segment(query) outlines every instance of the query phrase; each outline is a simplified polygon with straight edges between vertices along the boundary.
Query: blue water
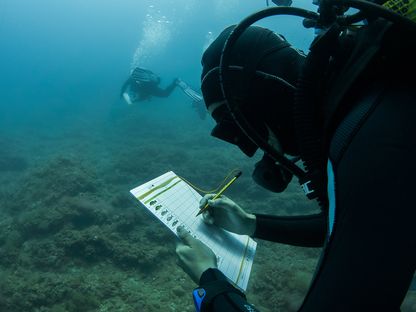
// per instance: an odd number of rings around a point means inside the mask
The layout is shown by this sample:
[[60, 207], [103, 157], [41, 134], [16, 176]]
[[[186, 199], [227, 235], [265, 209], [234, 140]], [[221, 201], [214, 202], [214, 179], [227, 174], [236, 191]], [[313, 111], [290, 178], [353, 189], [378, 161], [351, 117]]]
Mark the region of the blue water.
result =
[[[248, 14], [265, 7], [265, 1], [236, 1], [207, 1], [185, 0], [179, 1], [155, 0], [92, 1], [2, 0], [0, 4], [0, 37], [1, 41], [0, 62], [0, 87], [1, 97], [0, 126], [2, 131], [13, 132], [46, 126], [50, 129], [59, 129], [74, 122], [70, 117], [83, 115], [93, 119], [103, 118], [113, 106], [122, 105], [118, 98], [119, 89], [134, 63], [151, 69], [162, 77], [162, 85], [178, 76], [198, 88], [201, 68], [200, 63], [201, 54], [210, 34], [213, 39], [227, 26], [238, 22]], [[312, 35], [300, 26], [300, 18], [270, 19], [263, 24], [285, 35], [290, 42], [302, 49], [307, 49]], [[139, 59], [134, 60], [135, 52]], [[307, 1], [297, 1], [302, 4]]]

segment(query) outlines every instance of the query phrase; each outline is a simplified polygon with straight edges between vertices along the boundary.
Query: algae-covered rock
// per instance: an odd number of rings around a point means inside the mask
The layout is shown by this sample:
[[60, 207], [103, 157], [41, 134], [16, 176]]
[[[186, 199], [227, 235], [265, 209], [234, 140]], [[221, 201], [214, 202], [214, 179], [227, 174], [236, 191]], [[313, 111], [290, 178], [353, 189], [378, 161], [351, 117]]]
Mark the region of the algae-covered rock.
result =
[[48, 205], [43, 206], [23, 212], [18, 218], [19, 228], [25, 237], [32, 237], [38, 235], [50, 235], [59, 231], [63, 228], [67, 226], [80, 229], [93, 225], [102, 224], [107, 218], [106, 214], [107, 210], [107, 204], [101, 200], [96, 199], [95, 197], [85, 195], [74, 198], [65, 196], [60, 199], [55, 205]]
[[12, 171], [13, 172], [26, 170], [28, 168], [28, 164], [27, 160], [23, 158], [18, 156], [8, 155], [1, 155], [0, 153], [0, 172], [8, 172]]
[[84, 167], [81, 162], [68, 158], [59, 157], [29, 172], [14, 195], [16, 203], [19, 210], [30, 210], [49, 205], [55, 205], [65, 197], [76, 197], [83, 194], [92, 194], [96, 193], [101, 184], [94, 171], [90, 168]]
[[308, 289], [311, 282], [312, 277], [312, 273], [300, 270], [297, 270], [290, 273], [289, 277], [289, 281], [288, 285], [293, 291], [297, 291], [305, 294]]
[[41, 270], [58, 269], [62, 268], [66, 262], [64, 250], [58, 246], [56, 244], [53, 240], [49, 239], [41, 239], [37, 240], [30, 240], [25, 242], [22, 246], [18, 256], [17, 260], [20, 266], [27, 268], [36, 268]]
[[80, 231], [74, 231], [68, 229], [57, 234], [56, 239], [58, 245], [64, 249], [65, 255], [69, 261], [74, 260], [80, 261], [87, 263], [91, 263], [104, 260], [111, 256], [112, 252], [111, 242], [106, 238], [105, 231], [98, 226], [94, 225]]

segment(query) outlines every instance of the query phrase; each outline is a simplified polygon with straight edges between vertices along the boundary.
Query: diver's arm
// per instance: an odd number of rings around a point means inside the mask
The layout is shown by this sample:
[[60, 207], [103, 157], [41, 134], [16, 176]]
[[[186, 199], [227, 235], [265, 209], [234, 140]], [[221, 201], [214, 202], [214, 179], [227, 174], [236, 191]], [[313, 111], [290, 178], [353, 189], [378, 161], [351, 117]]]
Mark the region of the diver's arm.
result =
[[[226, 312], [233, 311], [247, 311], [251, 306], [246, 301], [244, 294], [229, 283], [226, 277], [217, 268], [217, 257], [209, 247], [191, 235], [182, 225], [177, 228], [177, 233], [179, 240], [176, 245], [177, 263], [188, 275], [192, 280], [200, 286], [193, 291], [193, 295], [196, 311], [222, 311]], [[256, 311], [254, 308], [250, 311]]]
[[[323, 213], [308, 216], [286, 217], [256, 215], [256, 230], [253, 236], [257, 238], [265, 239], [288, 244], [295, 245], [316, 247], [322, 245], [325, 237], [326, 223], [325, 215]], [[248, 303], [244, 294], [232, 286], [222, 272], [217, 269], [211, 268], [203, 273], [200, 279], [199, 286], [193, 293], [195, 302], [200, 290], [203, 289], [205, 296], [201, 303], [201, 309], [196, 311], [235, 312], [245, 312], [249, 311], [256, 312], [258, 311], [255, 307]]]
[[132, 81], [133, 80], [129, 77], [124, 83], [122, 86], [120, 93], [120, 97], [123, 97], [123, 94], [131, 83]]
[[327, 228], [327, 219], [325, 213], [318, 213], [318, 214], [299, 216], [279, 216], [256, 214], [256, 229], [253, 236], [255, 238], [297, 246], [308, 247], [319, 247], [323, 246], [325, 240]]
[[[259, 312], [252, 305], [247, 302], [244, 294], [229, 283], [223, 273], [217, 269], [212, 269], [212, 268], [205, 271], [200, 278], [199, 289], [203, 289], [205, 296], [203, 300], [199, 311], [206, 312], [212, 311], [219, 312], [245, 312], [249, 311], [254, 312]], [[194, 293], [194, 301], [196, 296], [198, 296], [198, 288]]]
[[204, 222], [210, 224], [214, 224], [231, 232], [242, 235], [249, 235], [256, 238], [293, 245], [307, 247], [319, 247], [323, 245], [325, 238], [327, 227], [327, 220], [324, 213], [320, 213], [312, 215], [294, 216], [277, 216], [248, 213], [236, 203], [229, 198], [223, 195], [218, 198], [214, 199], [215, 194], [207, 194], [201, 199], [200, 204], [201, 210], [208, 202], [210, 209], [203, 213]]

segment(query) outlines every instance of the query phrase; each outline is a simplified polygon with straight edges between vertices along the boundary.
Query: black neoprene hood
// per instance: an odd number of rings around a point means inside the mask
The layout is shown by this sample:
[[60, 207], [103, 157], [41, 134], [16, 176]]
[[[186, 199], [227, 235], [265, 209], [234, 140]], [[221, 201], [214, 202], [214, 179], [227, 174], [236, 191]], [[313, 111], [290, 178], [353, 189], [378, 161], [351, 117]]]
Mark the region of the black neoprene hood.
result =
[[[297, 148], [293, 133], [292, 110], [294, 99], [294, 94], [297, 78], [305, 57], [295, 49], [281, 36], [268, 29], [257, 26], [250, 26], [237, 41], [231, 52], [230, 70], [229, 74], [232, 78], [224, 86], [257, 131], [263, 135], [268, 134], [265, 124], [276, 134], [286, 152], [296, 154]], [[202, 62], [201, 90], [207, 107], [218, 124], [225, 118], [227, 122], [232, 120], [232, 116], [225, 116], [223, 107], [221, 105], [221, 114], [217, 114], [210, 106], [225, 101], [220, 82], [219, 67], [222, 50], [229, 35], [235, 26], [230, 26], [224, 30], [208, 48], [203, 55]]]

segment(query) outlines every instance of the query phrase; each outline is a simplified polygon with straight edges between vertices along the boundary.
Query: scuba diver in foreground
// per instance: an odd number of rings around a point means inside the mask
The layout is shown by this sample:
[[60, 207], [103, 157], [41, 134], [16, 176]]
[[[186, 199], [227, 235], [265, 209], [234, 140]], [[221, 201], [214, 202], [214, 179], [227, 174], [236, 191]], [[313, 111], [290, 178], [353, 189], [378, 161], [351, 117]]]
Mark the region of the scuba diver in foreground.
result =
[[202, 95], [195, 91], [187, 84], [179, 78], [175, 78], [169, 86], [164, 89], [160, 88], [159, 86], [161, 78], [151, 71], [137, 66], [132, 72], [129, 78], [126, 80], [121, 89], [120, 96], [124, 99], [127, 104], [131, 105], [136, 102], [147, 100], [150, 100], [152, 96], [161, 97], [168, 97], [177, 86], [192, 100], [192, 105], [201, 119], [205, 119], [206, 115], [206, 111]]
[[[346, 2], [365, 6], [365, 11], [371, 13], [362, 27], [350, 27], [346, 19], [334, 18], [321, 28], [325, 29], [313, 42], [307, 57], [295, 49], [282, 37], [265, 28], [248, 26], [282, 8], [275, 8], [254, 14], [235, 27], [226, 28], [203, 54], [202, 91], [207, 108], [216, 123], [211, 135], [238, 146], [249, 158], [260, 148], [264, 153], [264, 159], [257, 164], [253, 174], [253, 179], [268, 190], [283, 192], [293, 175], [297, 176], [308, 197], [320, 203], [321, 213], [304, 216], [284, 217], [247, 212], [236, 203], [224, 196], [214, 200], [212, 195], [206, 195], [199, 204], [202, 208], [208, 201], [210, 208], [203, 220], [235, 233], [276, 242], [306, 247], [323, 246], [323, 251], [311, 285], [299, 311], [399, 311], [416, 269], [416, 236], [413, 229], [416, 216], [414, 193], [416, 170], [416, 92], [413, 81], [403, 71], [414, 74], [416, 65], [411, 57], [416, 51], [415, 1], [398, 1], [404, 6], [409, 5], [410, 10], [399, 10], [388, 1], [382, 6], [367, 2], [350, 0]], [[233, 286], [217, 268], [215, 256], [209, 248], [182, 229], [177, 234], [182, 240], [177, 246], [178, 263], [199, 286], [192, 292], [197, 311], [258, 311], [246, 299], [245, 294]], [[305, 172], [283, 155], [300, 156], [306, 168]], [[301, 17], [316, 19], [311, 11]], [[353, 17], [363, 19], [363, 11]], [[396, 9], [406, 17], [391, 12]], [[293, 12], [300, 14], [301, 9], [293, 8]], [[334, 7], [340, 12], [346, 7]], [[327, 8], [320, 7], [321, 14]]]

